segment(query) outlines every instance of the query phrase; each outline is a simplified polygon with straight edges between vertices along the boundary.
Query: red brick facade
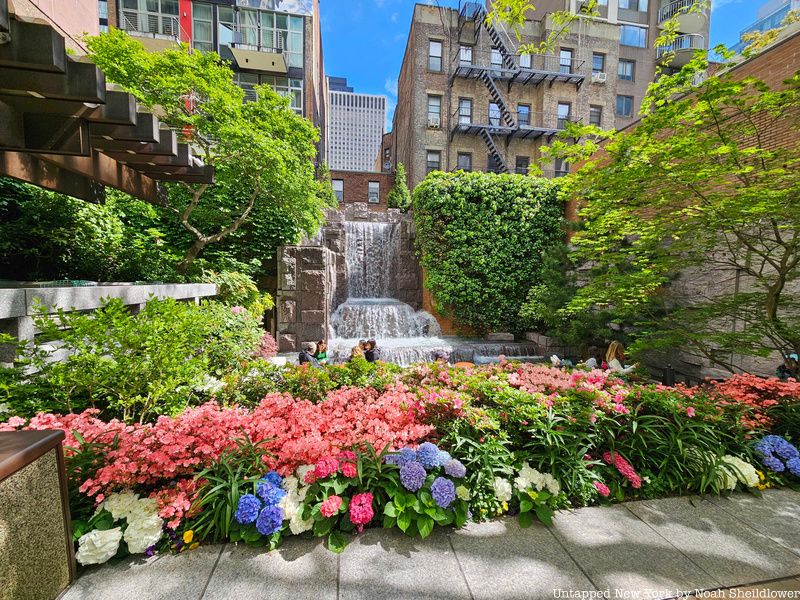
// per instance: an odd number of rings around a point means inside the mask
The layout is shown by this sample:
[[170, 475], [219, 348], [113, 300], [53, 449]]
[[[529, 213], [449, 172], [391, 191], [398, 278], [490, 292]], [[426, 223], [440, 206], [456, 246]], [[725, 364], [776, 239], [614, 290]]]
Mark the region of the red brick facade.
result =
[[348, 204], [356, 202], [368, 202], [370, 181], [378, 183], [379, 201], [375, 203], [369, 203], [370, 208], [380, 210], [387, 210], [387, 196], [389, 191], [394, 184], [394, 175], [390, 173], [339, 171], [331, 171], [331, 178], [334, 183], [335, 190], [337, 181], [342, 181], [343, 193], [339, 204]]

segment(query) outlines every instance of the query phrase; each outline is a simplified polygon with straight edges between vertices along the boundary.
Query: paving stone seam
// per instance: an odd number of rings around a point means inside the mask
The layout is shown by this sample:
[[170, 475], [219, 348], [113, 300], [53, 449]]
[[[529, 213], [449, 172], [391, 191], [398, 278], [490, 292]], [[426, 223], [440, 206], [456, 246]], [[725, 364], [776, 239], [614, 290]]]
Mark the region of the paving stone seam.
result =
[[710, 589], [719, 589], [723, 584], [708, 571], [699, 564], [693, 560], [687, 554], [664, 535], [645, 521], [627, 506], [630, 503], [621, 503], [624, 508], [637, 519], [643, 523], [647, 527], [663, 539], [688, 561], [708, 576], [711, 580], [717, 584], [717, 588], [707, 588]]
[[723, 504], [711, 499], [713, 504], [742, 524], [746, 527], [767, 538], [796, 556], [800, 557], [800, 552], [795, 551], [794, 549], [786, 545], [780, 540], [771, 537], [767, 531], [759, 529], [750, 523], [739, 518], [736, 513], [729, 511]]
[[468, 591], [470, 600], [475, 600], [475, 598], [465, 574], [465, 572], [460, 561], [458, 554], [453, 544], [451, 535], [446, 535], [447, 540], [456, 560], [457, 565], [460, 573]]
[[562, 548], [572, 562], [590, 583], [597, 592], [601, 589], [596, 582], [591, 578], [589, 574], [573, 555], [555, 532], [551, 526], [545, 526], [545, 528], [556, 541], [558, 545]]
[[223, 543], [220, 549], [210, 572], [204, 586], [198, 599], [199, 600], [203, 600], [219, 562], [223, 552], [227, 546], [227, 543]]

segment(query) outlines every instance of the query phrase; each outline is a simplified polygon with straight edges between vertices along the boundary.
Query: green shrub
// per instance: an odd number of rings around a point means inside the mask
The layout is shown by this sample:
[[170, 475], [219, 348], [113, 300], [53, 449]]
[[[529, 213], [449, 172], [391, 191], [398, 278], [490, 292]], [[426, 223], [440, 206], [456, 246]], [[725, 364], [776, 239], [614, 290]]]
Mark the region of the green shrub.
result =
[[422, 266], [426, 273], [426, 282], [438, 310], [454, 316], [461, 325], [478, 330], [521, 330], [518, 314], [531, 287], [540, 283], [544, 253], [552, 246], [563, 243], [563, 209], [558, 197], [558, 183], [546, 179], [523, 176], [480, 173], [437, 173], [430, 174], [414, 191], [413, 208], [417, 231], [417, 244]]
[[406, 182], [406, 171], [403, 163], [398, 163], [395, 178], [395, 183], [387, 195], [387, 203], [390, 208], [397, 208], [405, 211], [411, 206], [411, 195]]

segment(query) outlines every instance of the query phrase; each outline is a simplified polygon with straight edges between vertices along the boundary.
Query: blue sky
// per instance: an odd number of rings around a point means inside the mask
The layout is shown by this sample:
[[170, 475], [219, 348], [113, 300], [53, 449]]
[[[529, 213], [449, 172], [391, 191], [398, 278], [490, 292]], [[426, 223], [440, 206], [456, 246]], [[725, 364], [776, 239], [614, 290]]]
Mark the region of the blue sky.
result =
[[[403, 55], [414, 4], [413, 0], [320, 0], [325, 69], [328, 75], [347, 77], [349, 83], [358, 92], [388, 95], [390, 108], [389, 125], [396, 100], [396, 83]], [[761, 4], [761, 0], [713, 0], [711, 35], [711, 46], [722, 43], [729, 46], [737, 42], [739, 31], [754, 21], [757, 7]], [[458, 6], [458, 0], [441, 0], [440, 4], [448, 6]]]

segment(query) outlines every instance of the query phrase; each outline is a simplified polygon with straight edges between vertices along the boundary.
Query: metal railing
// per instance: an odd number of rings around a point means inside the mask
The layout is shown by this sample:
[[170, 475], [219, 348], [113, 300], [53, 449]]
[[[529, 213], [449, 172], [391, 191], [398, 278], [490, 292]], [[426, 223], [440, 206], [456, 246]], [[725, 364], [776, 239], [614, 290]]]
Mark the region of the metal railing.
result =
[[550, 129], [557, 130], [564, 129], [567, 122], [577, 122], [581, 120], [572, 115], [563, 117], [554, 112], [519, 110], [511, 112], [516, 121], [516, 126], [511, 126], [504, 122], [502, 111], [489, 109], [477, 112], [473, 111], [470, 115], [462, 114], [458, 108], [451, 115], [451, 128], [486, 127], [510, 130], [523, 129]]
[[489, 70], [496, 77], [510, 76], [518, 70], [524, 70], [567, 75], [575, 75], [582, 74], [585, 61], [574, 58], [570, 59], [563, 58], [557, 55], [544, 54], [524, 55], [517, 54], [513, 56], [515, 69], [510, 69], [502, 64], [502, 56], [498, 53], [493, 56], [499, 58], [501, 62], [492, 61], [493, 53], [484, 51], [476, 51], [473, 48], [470, 60], [463, 56], [459, 49], [452, 61], [453, 69], [464, 68], [477, 68]]
[[679, 36], [670, 44], [657, 48], [657, 58], [661, 58], [664, 54], [688, 50], [706, 49], [706, 44], [705, 37], [700, 34], [684, 34]]
[[[662, 23], [667, 20], [672, 18], [676, 15], [683, 12], [688, 12], [693, 6], [698, 4], [698, 0], [674, 0], [661, 8], [660, 7], [658, 14], [658, 22]], [[707, 8], [702, 8], [701, 14], [707, 15]]]
[[122, 24], [124, 30], [135, 35], [166, 39], [179, 39], [181, 31], [180, 22], [178, 16], [164, 15], [157, 13], [147, 13], [122, 10]]

